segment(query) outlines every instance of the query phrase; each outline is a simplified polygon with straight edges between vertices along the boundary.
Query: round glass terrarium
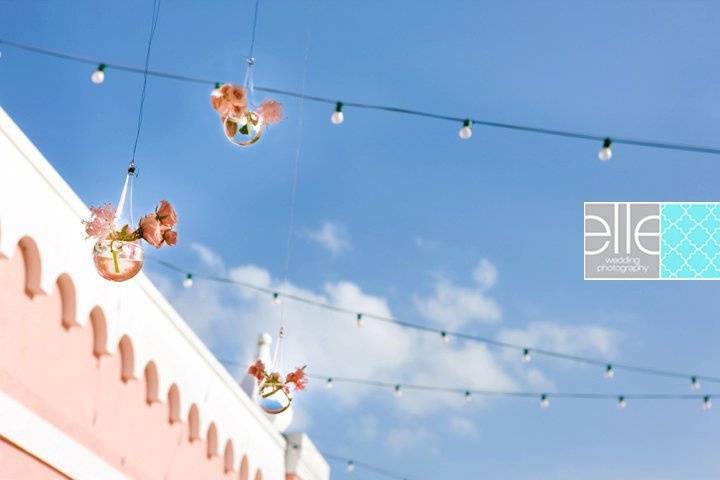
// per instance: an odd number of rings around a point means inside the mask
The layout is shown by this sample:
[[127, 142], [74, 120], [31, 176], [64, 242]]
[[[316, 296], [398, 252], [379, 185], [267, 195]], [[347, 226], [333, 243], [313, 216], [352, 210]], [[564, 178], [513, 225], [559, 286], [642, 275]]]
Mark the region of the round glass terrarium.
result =
[[96, 268], [99, 274], [105, 279], [117, 282], [122, 282], [131, 279], [142, 269], [144, 258], [144, 251], [139, 240], [133, 241], [128, 241], [104, 239], [96, 242], [93, 251], [93, 257]]
[[292, 402], [292, 396], [289, 391], [284, 385], [266, 381], [261, 384], [259, 390], [259, 405], [265, 412], [274, 415], [279, 414], [287, 410], [290, 406]]
[[223, 121], [224, 132], [228, 140], [234, 144], [243, 147], [247, 147], [257, 142], [261, 137], [265, 130], [266, 124], [258, 113], [254, 111], [249, 110], [237, 117], [228, 117]]

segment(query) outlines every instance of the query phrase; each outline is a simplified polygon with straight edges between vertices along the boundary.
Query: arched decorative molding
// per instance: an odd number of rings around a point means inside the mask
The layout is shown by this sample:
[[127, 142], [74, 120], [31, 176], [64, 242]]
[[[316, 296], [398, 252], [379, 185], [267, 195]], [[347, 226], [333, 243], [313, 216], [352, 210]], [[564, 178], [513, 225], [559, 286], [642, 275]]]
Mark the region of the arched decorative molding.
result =
[[99, 306], [95, 306], [90, 313], [90, 320], [93, 331], [93, 354], [97, 357], [108, 354], [107, 347], [107, 324], [103, 310]]
[[256, 472], [254, 479], [255, 480], [261, 480], [263, 479], [263, 475], [261, 470], [259, 468]]
[[159, 401], [159, 382], [157, 368], [155, 362], [151, 360], [147, 363], [144, 371], [144, 375], [146, 384], [146, 400], [149, 405]]
[[71, 278], [67, 273], [63, 273], [58, 278], [56, 282], [61, 300], [62, 325], [67, 329], [79, 325], [76, 318], [76, 292], [74, 284]]
[[212, 457], [217, 456], [218, 452], [217, 444], [218, 440], [217, 428], [214, 422], [211, 422], [208, 428], [206, 439], [207, 439], [207, 454], [208, 458]]
[[34, 240], [28, 236], [23, 236], [18, 243], [23, 258], [25, 270], [25, 293], [31, 298], [38, 294], [42, 293], [41, 284], [41, 262], [39, 250]]
[[199, 440], [200, 435], [199, 428], [200, 421], [199, 414], [199, 410], [196, 404], [193, 403], [189, 409], [188, 420], [188, 429], [189, 441], [191, 442]]
[[247, 455], [243, 455], [240, 465], [239, 474], [239, 480], [248, 480], [249, 474], [249, 464], [248, 460]]
[[224, 473], [232, 472], [234, 469], [234, 448], [232, 440], [228, 439], [225, 446], [224, 453]]
[[126, 382], [134, 378], [134, 351], [130, 337], [124, 334], [119, 343], [119, 351], [121, 362], [121, 379]]
[[171, 424], [180, 421], [180, 392], [177, 384], [173, 383], [170, 388], [168, 392], [168, 399], [169, 421]]

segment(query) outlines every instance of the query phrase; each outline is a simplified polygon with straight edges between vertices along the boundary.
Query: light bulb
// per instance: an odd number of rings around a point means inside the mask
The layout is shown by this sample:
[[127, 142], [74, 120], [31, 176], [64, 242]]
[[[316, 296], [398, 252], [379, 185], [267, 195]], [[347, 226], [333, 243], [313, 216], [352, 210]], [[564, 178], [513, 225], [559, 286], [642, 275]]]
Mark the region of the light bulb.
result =
[[104, 73], [106, 66], [105, 64], [100, 64], [97, 68], [91, 75], [91, 79], [92, 83], [97, 84], [102, 84], [104, 81], [105, 77], [105, 73]]
[[701, 385], [697, 377], [693, 376], [692, 378], [691, 376], [691, 389], [694, 390], [700, 390], [701, 386]]
[[463, 127], [459, 130], [458, 134], [461, 139], [466, 140], [470, 138], [471, 138], [472, 134], [471, 121], [467, 118], [463, 123]]
[[603, 142], [603, 146], [598, 153], [599, 160], [604, 161], [609, 161], [612, 157], [612, 150], [611, 148], [612, 142], [610, 138], [606, 138]]
[[401, 385], [395, 385], [394, 390], [394, 394], [396, 398], [398, 398], [402, 397], [403, 392], [402, 391]]
[[540, 406], [543, 408], [548, 408], [550, 404], [549, 398], [548, 398], [546, 394], [542, 394], [540, 400]]
[[625, 397], [621, 396], [619, 397], [618, 398], [618, 402], [617, 407], [618, 409], [622, 409], [626, 408], [627, 404]]
[[331, 122], [336, 125], [343, 123], [344, 119], [344, 115], [342, 111], [343, 106], [342, 102], [337, 102], [335, 111], [332, 113], [331, 118]]
[[465, 401], [468, 402], [468, 403], [472, 401], [472, 395], [470, 391], [466, 391], [464, 395]]
[[531, 357], [530, 350], [528, 349], [523, 349], [522, 358], [522, 362], [524, 363], [528, 363], [531, 361]]
[[355, 467], [354, 463], [352, 460], [348, 460], [346, 468], [348, 472], [350, 472], [354, 471]]
[[331, 389], [333, 386], [333, 380], [332, 378], [328, 378], [326, 381], [325, 385], [326, 389]]
[[361, 313], [357, 313], [356, 318], [356, 323], [358, 327], [362, 327], [364, 322], [363, 316]]
[[604, 375], [606, 379], [613, 379], [615, 374], [614, 367], [613, 369], [612, 365], [608, 364], [606, 367], [606, 369]]
[[712, 404], [711, 397], [707, 395], [703, 397], [703, 407], [702, 405], [703, 410], [709, 410], [712, 408]]
[[274, 292], [273, 295], [273, 303], [277, 305], [279, 305], [281, 302], [280, 294], [278, 292]]
[[450, 342], [450, 336], [444, 331], [441, 332], [441, 337], [444, 343], [447, 344]]
[[214, 97], [218, 98], [222, 96], [222, 94], [220, 91], [221, 85], [218, 81], [214, 84], [214, 88], [212, 92], [211, 91], [211, 96]]
[[193, 285], [193, 275], [190, 273], [189, 272], [184, 280], [183, 278], [182, 286], [186, 288], [191, 288]]

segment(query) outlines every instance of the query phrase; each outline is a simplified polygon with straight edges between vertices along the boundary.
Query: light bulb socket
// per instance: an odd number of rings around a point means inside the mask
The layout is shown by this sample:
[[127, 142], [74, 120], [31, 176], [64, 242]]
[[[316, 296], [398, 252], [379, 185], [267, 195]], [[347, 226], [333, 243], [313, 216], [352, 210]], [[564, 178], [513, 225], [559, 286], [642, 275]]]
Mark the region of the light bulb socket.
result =
[[98, 65], [97, 70], [97, 71], [104, 72], [107, 66], [106, 64], [102, 63]]
[[216, 89], [216, 90], [220, 88], [221, 87], [221, 83], [219, 82], [215, 82], [214, 85], [214, 89]]
[[612, 144], [612, 140], [608, 137], [606, 137], [603, 141], [603, 148], [610, 148]]
[[338, 101], [336, 104], [335, 111], [338, 112], [342, 112], [343, 107], [343, 103]]
[[472, 123], [472, 120], [470, 119], [465, 119], [463, 122], [463, 127], [471, 127]]
[[187, 273], [186, 278], [188, 280], [192, 280], [193, 278], [193, 274], [191, 273]]

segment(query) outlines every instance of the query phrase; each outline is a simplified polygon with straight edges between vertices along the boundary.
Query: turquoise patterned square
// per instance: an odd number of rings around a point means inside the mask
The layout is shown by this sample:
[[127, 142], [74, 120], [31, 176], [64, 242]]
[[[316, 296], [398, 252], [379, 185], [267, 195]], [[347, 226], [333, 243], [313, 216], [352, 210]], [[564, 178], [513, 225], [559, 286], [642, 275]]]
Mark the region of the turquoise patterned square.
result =
[[661, 204], [660, 216], [661, 220], [661, 240], [660, 245], [661, 259], [660, 277], [668, 279], [694, 279], [720, 278], [720, 205], [713, 203], [701, 204]]

